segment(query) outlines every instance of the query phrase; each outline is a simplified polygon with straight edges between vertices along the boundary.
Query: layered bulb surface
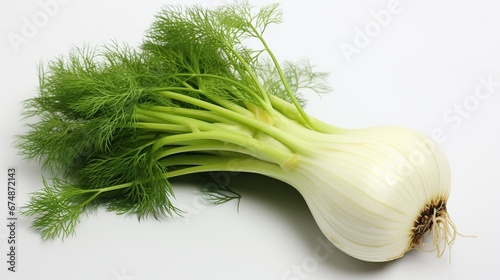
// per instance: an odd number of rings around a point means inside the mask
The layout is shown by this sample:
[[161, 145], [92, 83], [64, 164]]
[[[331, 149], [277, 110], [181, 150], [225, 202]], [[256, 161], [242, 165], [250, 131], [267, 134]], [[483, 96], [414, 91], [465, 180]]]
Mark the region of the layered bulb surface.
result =
[[[377, 127], [375, 128], [345, 131], [332, 135], [319, 137], [306, 156], [297, 156], [297, 167], [283, 175], [280, 179], [295, 187], [305, 199], [320, 228], [327, 238], [342, 251], [358, 259], [375, 262], [389, 261], [401, 257], [408, 251], [422, 244], [424, 232], [433, 234], [431, 248], [441, 255], [445, 247], [452, 244], [455, 235], [454, 226], [448, 216], [446, 205], [450, 190], [450, 173], [448, 161], [444, 154], [431, 140], [416, 132], [407, 129], [390, 127]], [[312, 139], [312, 135], [303, 137]]]

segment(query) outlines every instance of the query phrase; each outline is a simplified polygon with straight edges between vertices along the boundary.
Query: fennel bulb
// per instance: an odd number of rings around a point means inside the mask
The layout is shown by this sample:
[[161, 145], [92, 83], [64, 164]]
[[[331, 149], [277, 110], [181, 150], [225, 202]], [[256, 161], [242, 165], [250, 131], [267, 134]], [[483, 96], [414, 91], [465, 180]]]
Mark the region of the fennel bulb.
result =
[[[49, 62], [40, 74], [40, 95], [26, 101], [24, 115], [38, 118], [27, 134], [20, 136], [18, 146], [27, 159], [39, 161], [44, 169], [54, 172], [55, 179], [44, 181], [44, 188], [34, 193], [22, 213], [35, 217], [33, 227], [46, 239], [72, 235], [81, 215], [100, 206], [120, 214], [134, 213], [140, 219], [150, 216], [157, 218], [180, 212], [171, 199], [174, 192], [168, 178], [207, 171], [226, 170], [258, 173], [284, 181], [298, 190], [304, 197], [319, 226], [327, 238], [348, 255], [367, 261], [388, 261], [399, 257], [422, 242], [423, 232], [434, 232], [434, 245], [439, 255], [443, 252], [442, 244], [451, 245], [455, 237], [454, 226], [447, 215], [446, 204], [450, 189], [450, 173], [445, 155], [429, 140], [412, 130], [386, 127], [352, 130], [337, 128], [307, 115], [302, 106], [301, 89], [311, 89], [321, 93], [329, 90], [325, 83], [326, 74], [314, 71], [309, 63], [279, 63], [262, 36], [268, 25], [281, 22], [281, 12], [277, 5], [267, 5], [256, 11], [247, 2], [222, 6], [211, 10], [196, 6], [188, 8], [168, 6], [156, 18], [141, 46], [136, 48], [114, 44], [92, 49], [76, 49], [67, 56]], [[251, 49], [244, 44], [249, 40], [260, 42], [261, 48]]]

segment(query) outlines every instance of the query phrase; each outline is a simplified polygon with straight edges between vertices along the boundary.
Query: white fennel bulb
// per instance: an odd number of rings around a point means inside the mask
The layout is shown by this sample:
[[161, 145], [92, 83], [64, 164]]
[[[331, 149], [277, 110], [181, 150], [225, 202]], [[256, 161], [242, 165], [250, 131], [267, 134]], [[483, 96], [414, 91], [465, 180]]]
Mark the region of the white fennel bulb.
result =
[[421, 245], [424, 233], [429, 232], [433, 234], [432, 245], [440, 257], [445, 248], [453, 243], [456, 234], [455, 228], [447, 213], [446, 204], [450, 191], [450, 171], [447, 158], [432, 140], [419, 133], [409, 129], [394, 127], [378, 127], [355, 130], [332, 129], [336, 133], [321, 133], [303, 130], [294, 124], [285, 124], [288, 133], [293, 131], [299, 136], [302, 147], [288, 163], [281, 167], [244, 158], [237, 164], [233, 161], [229, 169], [265, 174], [287, 183], [294, 187], [304, 198], [322, 232], [339, 249], [351, 256], [365, 261], [380, 262], [401, 258], [408, 251]]
[[340, 249], [353, 257], [368, 261], [388, 261], [402, 256], [406, 252], [420, 243], [423, 231], [431, 229], [432, 218], [446, 217], [446, 203], [450, 188], [450, 174], [447, 160], [441, 151], [434, 146], [429, 147], [430, 142], [417, 133], [408, 130], [395, 128], [373, 128], [347, 132], [332, 137], [332, 141], [305, 157], [300, 158], [304, 163], [293, 172], [294, 178], [289, 180], [305, 198], [319, 226], [328, 239]]

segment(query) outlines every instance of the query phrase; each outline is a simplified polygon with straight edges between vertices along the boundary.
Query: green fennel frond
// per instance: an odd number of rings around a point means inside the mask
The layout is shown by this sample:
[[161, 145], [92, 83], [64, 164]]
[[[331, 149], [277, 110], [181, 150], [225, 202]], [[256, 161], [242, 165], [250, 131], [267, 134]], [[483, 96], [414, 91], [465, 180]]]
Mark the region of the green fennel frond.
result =
[[[24, 102], [24, 117], [35, 119], [26, 134], [20, 136], [16, 144], [25, 158], [39, 162], [43, 168], [53, 173], [54, 179], [44, 182], [44, 188], [34, 194], [22, 213], [35, 217], [34, 227], [45, 238], [66, 237], [72, 233], [82, 214], [99, 207], [122, 214], [134, 214], [140, 219], [150, 217], [159, 218], [183, 212], [173, 205], [174, 194], [169, 179], [178, 176], [228, 168], [228, 163], [249, 158], [257, 159], [278, 168], [288, 168], [296, 163], [294, 151], [300, 144], [298, 135], [293, 135], [274, 125], [276, 120], [283, 115], [313, 129], [319, 124], [303, 116], [303, 89], [323, 92], [328, 89], [324, 84], [326, 74], [314, 71], [308, 62], [279, 64], [262, 37], [269, 25], [282, 22], [282, 14], [277, 4], [266, 5], [258, 9], [243, 1], [214, 8], [167, 6], [157, 15], [141, 45], [136, 48], [115, 42], [103, 46], [75, 48], [68, 54], [40, 66], [39, 79], [39, 95]], [[240, 198], [237, 194], [226, 188], [207, 188], [202, 195], [214, 204]], [[257, 42], [261, 47], [249, 48]]]
[[[306, 102], [304, 95], [310, 92], [320, 94], [329, 92], [331, 89], [327, 82], [328, 73], [322, 72], [318, 72], [314, 70], [314, 66], [307, 60], [303, 60], [298, 62], [285, 61], [282, 67], [284, 76], [288, 82], [289, 88], [302, 106], [305, 106]], [[259, 76], [264, 78], [262, 82], [264, 86], [271, 94], [289, 102], [292, 103], [290, 96], [286, 92], [280, 77], [276, 69], [272, 64], [272, 63], [266, 60], [258, 69]]]
[[93, 202], [96, 192], [81, 190], [69, 182], [59, 179], [53, 179], [50, 184], [44, 179], [44, 188], [32, 194], [31, 199], [28, 204], [22, 207], [20, 213], [27, 216], [37, 216], [32, 226], [37, 232], [39, 232], [44, 240], [51, 239], [58, 237], [63, 239], [75, 233], [73, 232], [80, 219], [81, 214], [96, 207]]
[[225, 186], [221, 186], [218, 188], [199, 188], [203, 199], [207, 202], [211, 204], [216, 205], [223, 204], [233, 200], [237, 200], [237, 208], [239, 208], [241, 197], [241, 195], [234, 191], [230, 188]]

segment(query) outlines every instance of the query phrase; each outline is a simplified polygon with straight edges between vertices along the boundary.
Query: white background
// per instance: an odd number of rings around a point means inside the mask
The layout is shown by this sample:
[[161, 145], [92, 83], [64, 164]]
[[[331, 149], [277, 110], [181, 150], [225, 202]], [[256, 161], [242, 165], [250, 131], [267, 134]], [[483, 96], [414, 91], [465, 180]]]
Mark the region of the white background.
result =
[[[179, 206], [190, 213], [187, 217], [158, 222], [153, 220], [139, 222], [133, 217], [124, 217], [102, 211], [83, 220], [77, 230], [77, 235], [62, 242], [58, 240], [43, 243], [29, 227], [30, 221], [23, 219], [18, 220], [18, 273], [7, 272], [7, 227], [0, 226], [0, 279], [84, 279], [88, 280], [245, 279], [495, 279], [499, 276], [500, 178], [500, 4], [493, 0], [465, 1], [396, 1], [308, 0], [304, 1], [283, 1], [284, 23], [271, 28], [267, 34], [268, 42], [280, 60], [308, 58], [321, 70], [331, 73], [329, 81], [335, 91], [321, 98], [311, 95], [307, 111], [323, 120], [341, 127], [358, 128], [379, 125], [397, 125], [411, 127], [432, 136], [441, 130], [440, 144], [450, 159], [453, 186], [448, 208], [460, 232], [477, 235], [478, 239], [458, 237], [454, 245], [450, 264], [447, 253], [440, 260], [431, 253], [412, 251], [400, 260], [384, 264], [360, 262], [336, 250], [329, 252], [326, 260], [315, 259], [314, 252], [324, 239], [301, 197], [290, 186], [257, 176], [221, 174], [243, 195], [238, 213], [235, 201], [216, 207], [207, 207], [199, 202], [194, 186], [198, 183], [196, 177], [174, 181]], [[221, 4], [226, 1], [128, 1], [66, 0], [10, 1], [0, 3], [0, 95], [2, 99], [1, 180], [6, 183], [7, 166], [15, 166], [18, 171], [18, 205], [25, 203], [29, 194], [42, 186], [39, 165], [23, 162], [12, 146], [13, 136], [27, 130], [19, 116], [20, 102], [37, 94], [37, 65], [67, 52], [74, 45], [107, 43], [112, 39], [138, 45], [144, 32], [162, 5], [170, 3], [200, 3], [207, 6]], [[375, 20], [376, 14], [392, 5], [397, 7], [383, 25]], [[480, 100], [474, 95], [477, 88], [484, 87], [481, 78], [497, 82], [486, 91]], [[6, 191], [1, 190], [0, 217], [7, 216]], [[341, 49], [349, 44], [357, 52], [347, 56]], [[360, 39], [368, 27], [369, 41]], [[22, 43], [12, 41], [13, 36], [24, 38]], [[457, 111], [460, 105], [464, 108], [461, 116]], [[42, 3], [53, 3], [48, 10]], [[255, 0], [256, 6], [266, 1]], [[26, 29], [31, 22], [36, 28]], [[294, 267], [303, 273], [294, 274]]]

